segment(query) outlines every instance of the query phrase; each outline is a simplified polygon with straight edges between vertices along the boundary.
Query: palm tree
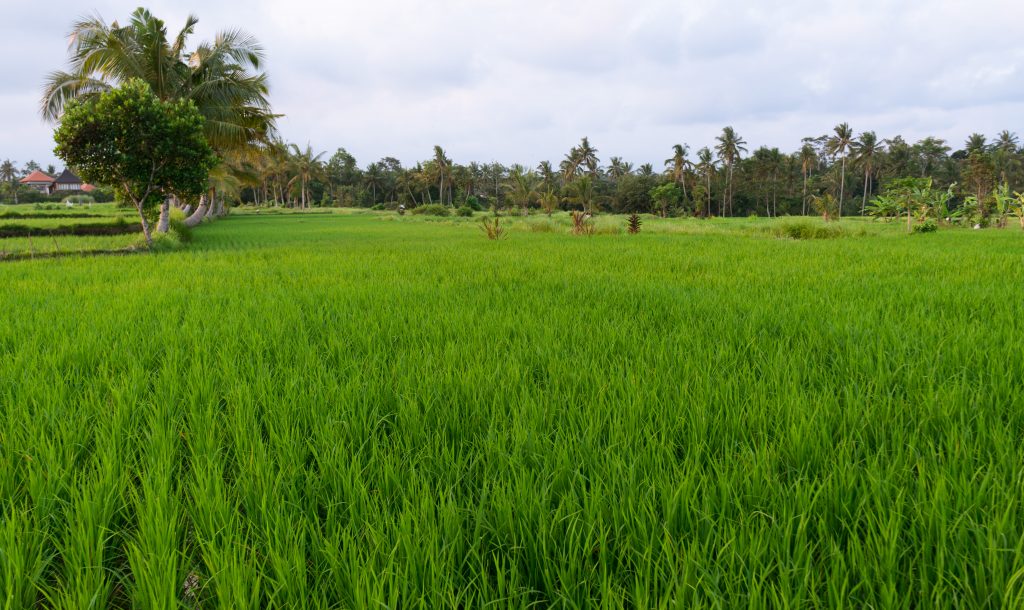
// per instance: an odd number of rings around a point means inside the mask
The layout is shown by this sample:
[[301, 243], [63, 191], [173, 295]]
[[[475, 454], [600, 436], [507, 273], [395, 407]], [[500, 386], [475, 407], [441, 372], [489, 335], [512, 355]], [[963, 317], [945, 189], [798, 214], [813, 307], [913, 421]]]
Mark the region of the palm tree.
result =
[[[437, 172], [439, 179], [439, 202], [445, 203], [445, 186], [446, 178], [450, 177], [451, 171], [451, 160], [449, 160], [441, 146], [434, 145], [434, 161], [436, 165]], [[449, 205], [451, 197], [449, 191]]]
[[18, 200], [17, 192], [18, 188], [18, 172], [15, 163], [10, 160], [5, 160], [0, 166], [0, 181], [5, 182], [9, 184], [14, 198], [14, 203], [17, 204]]
[[673, 156], [665, 160], [664, 165], [670, 168], [671, 175], [674, 181], [682, 186], [682, 190], [684, 201], [687, 197], [686, 184], [685, 178], [687, 169], [692, 165], [687, 158], [689, 146], [685, 144], [675, 144], [673, 147]]
[[311, 179], [318, 176], [322, 173], [322, 166], [321, 159], [326, 152], [314, 153], [309, 143], [304, 150], [300, 149], [296, 144], [291, 144], [292, 156], [292, 164], [297, 177], [300, 181], [301, 207], [303, 209], [310, 207], [310, 203], [308, 195], [308, 184]]
[[809, 175], [819, 162], [817, 152], [811, 143], [805, 141], [801, 149], [798, 157], [803, 179], [802, 196], [802, 215], [807, 215], [807, 184]]
[[595, 197], [594, 182], [590, 175], [581, 177], [568, 185], [569, 193], [568, 200], [573, 203], [578, 204], [589, 214], [593, 214], [593, 208], [595, 201]]
[[985, 135], [978, 133], [972, 133], [965, 142], [965, 149], [968, 154], [975, 152], [985, 152], [988, 148]]
[[539, 181], [536, 173], [521, 166], [516, 165], [511, 168], [509, 179], [509, 183], [505, 186], [513, 203], [521, 206], [523, 211], [523, 216], [528, 216], [528, 205], [539, 197], [537, 189]]
[[842, 218], [842, 209], [844, 200], [845, 180], [845, 174], [847, 155], [854, 143], [853, 132], [848, 123], [844, 122], [834, 128], [834, 135], [828, 140], [826, 150], [831, 155], [837, 155], [841, 156], [841, 175], [840, 190], [838, 204], [838, 217]]
[[591, 145], [587, 137], [583, 137], [578, 148], [578, 157], [579, 161], [582, 165], [586, 166], [591, 176], [596, 178], [598, 173], [599, 161], [597, 154], [598, 150]]
[[376, 162], [368, 165], [363, 177], [365, 185], [371, 188], [372, 196], [372, 204], [377, 204], [377, 189], [383, 186], [384, 177], [381, 164]]
[[616, 181], [623, 176], [632, 173], [632, 166], [629, 162], [623, 161], [620, 157], [614, 156], [609, 159], [609, 164], [607, 172], [612, 181]]
[[[140, 8], [133, 12], [127, 25], [107, 24], [98, 16], [81, 19], [73, 25], [67, 71], [54, 71], [47, 77], [40, 110], [47, 121], [57, 121], [71, 99], [91, 99], [135, 77], [147, 82], [156, 96], [163, 100], [189, 99], [205, 118], [205, 130], [208, 141], [222, 159], [228, 154], [256, 148], [266, 144], [275, 131], [275, 118], [268, 99], [269, 89], [266, 73], [261, 72], [264, 55], [262, 47], [254, 37], [238, 30], [218, 32], [212, 42], [203, 42], [190, 52], [185, 48], [199, 20], [190, 14], [182, 29], [170, 39], [166, 26], [146, 9]], [[208, 206], [202, 202], [186, 223], [197, 224], [206, 214]], [[166, 202], [161, 210], [161, 227], [165, 229], [168, 206]]]
[[882, 152], [882, 147], [874, 131], [869, 131], [861, 134], [860, 138], [854, 143], [854, 162], [864, 170], [864, 190], [862, 200], [862, 206], [861, 215], [865, 215], [866, 201], [872, 186], [872, 178], [875, 166], [877, 156]]
[[746, 142], [739, 136], [731, 126], [726, 126], [723, 130], [722, 134], [716, 138], [718, 143], [715, 148], [719, 158], [725, 164], [727, 175], [727, 182], [725, 191], [723, 195], [723, 209], [719, 212], [723, 215], [732, 211], [733, 191], [733, 168], [747, 150], [744, 146]]
[[713, 155], [711, 151], [708, 147], [703, 147], [698, 151], [697, 156], [698, 161], [697, 170], [702, 174], [705, 179], [706, 185], [706, 194], [707, 200], [702, 215], [706, 217], [710, 215], [712, 202], [711, 183], [711, 179], [715, 169], [715, 163]]

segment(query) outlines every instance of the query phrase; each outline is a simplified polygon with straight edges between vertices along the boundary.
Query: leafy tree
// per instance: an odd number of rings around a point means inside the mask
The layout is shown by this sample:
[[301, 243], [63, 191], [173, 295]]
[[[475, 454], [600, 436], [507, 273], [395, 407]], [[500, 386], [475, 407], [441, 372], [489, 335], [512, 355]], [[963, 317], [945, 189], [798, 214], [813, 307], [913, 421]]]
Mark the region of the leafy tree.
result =
[[667, 182], [650, 190], [650, 196], [656, 206], [659, 210], [663, 218], [668, 216], [668, 210], [680, 204], [683, 200], [683, 194], [675, 182]]
[[204, 135], [204, 119], [191, 101], [179, 100], [171, 102], [158, 99], [146, 82], [133, 78], [121, 87], [101, 94], [98, 98], [72, 102], [67, 105], [60, 125], [55, 132], [56, 154], [79, 172], [82, 178], [90, 182], [112, 185], [120, 196], [132, 203], [138, 212], [147, 244], [153, 244], [146, 212], [168, 195], [197, 196], [205, 190], [210, 170], [218, 162]]
[[[213, 41], [202, 42], [189, 51], [188, 44], [199, 19], [191, 14], [180, 31], [170, 37], [165, 23], [143, 8], [137, 8], [123, 27], [116, 22], [109, 25], [98, 16], [80, 19], [72, 27], [67, 70], [53, 72], [47, 77], [40, 109], [46, 120], [57, 122], [69, 101], [76, 99], [93, 100], [130, 79], [145, 81], [160, 101], [190, 100], [205, 119], [203, 124], [206, 139], [222, 159], [266, 144], [274, 134], [276, 116], [271, 112], [267, 75], [261, 71], [264, 57], [263, 48], [253, 36], [233, 28], [217, 33]], [[196, 225], [211, 213], [214, 207], [203, 200], [185, 224]], [[161, 230], [166, 230], [169, 208], [165, 203], [161, 210]], [[228, 163], [227, 171], [240, 165]]]

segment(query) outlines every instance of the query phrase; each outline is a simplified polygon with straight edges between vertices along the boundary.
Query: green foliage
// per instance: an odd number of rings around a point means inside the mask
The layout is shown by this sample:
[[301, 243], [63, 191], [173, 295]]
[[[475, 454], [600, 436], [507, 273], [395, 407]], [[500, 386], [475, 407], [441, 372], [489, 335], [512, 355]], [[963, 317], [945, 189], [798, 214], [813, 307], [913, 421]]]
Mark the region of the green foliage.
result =
[[914, 226], [913, 229], [913, 233], [930, 233], [938, 231], [938, 224], [935, 220], [929, 219]]
[[169, 230], [181, 244], [190, 243], [193, 239], [193, 228], [189, 226], [181, 219], [171, 219], [169, 225]]
[[449, 207], [442, 204], [425, 204], [412, 209], [411, 212], [414, 215], [419, 215], [438, 216], [442, 217], [449, 216], [450, 212]]
[[634, 213], [629, 216], [627, 220], [627, 230], [629, 234], [637, 234], [640, 232], [642, 224], [641, 220], [638, 214]]
[[771, 226], [767, 230], [777, 237], [800, 240], [815, 239], [832, 239], [847, 236], [848, 232], [840, 226], [835, 224], [825, 224], [808, 220], [788, 220]]
[[821, 195], [812, 196], [811, 200], [813, 209], [826, 221], [835, 220], [838, 216], [840, 211], [839, 201], [830, 193], [825, 193]]
[[148, 241], [149, 233], [145, 219], [147, 210], [154, 209], [167, 195], [175, 194], [185, 201], [197, 198], [206, 191], [209, 172], [218, 162], [203, 133], [204, 120], [190, 101], [165, 102], [157, 98], [146, 83], [140, 80], [132, 80], [118, 88], [104, 93], [94, 100], [70, 102], [55, 133], [56, 153], [78, 172], [85, 181], [114, 185], [116, 192], [133, 203], [144, 222], [143, 227]]
[[473, 208], [467, 205], [459, 207], [456, 212], [456, 215], [462, 217], [472, 217], [474, 212]]
[[681, 203], [683, 198], [682, 192], [675, 182], [667, 182], [650, 190], [649, 195], [656, 209], [658, 209], [662, 217], [666, 217], [671, 209], [673, 209]]
[[479, 199], [475, 195], [471, 195], [466, 198], [465, 205], [469, 207], [473, 211], [483, 211], [484, 208]]

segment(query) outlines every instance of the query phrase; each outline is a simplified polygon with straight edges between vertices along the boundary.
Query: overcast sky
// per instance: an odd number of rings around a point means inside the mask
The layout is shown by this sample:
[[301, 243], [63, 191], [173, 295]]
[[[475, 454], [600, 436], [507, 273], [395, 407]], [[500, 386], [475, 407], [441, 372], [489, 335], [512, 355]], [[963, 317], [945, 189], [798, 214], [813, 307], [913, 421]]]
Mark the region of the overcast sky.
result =
[[[433, 144], [441, 144], [456, 162], [500, 160], [533, 164], [542, 159], [559, 160], [583, 135], [589, 136], [603, 161], [612, 155], [660, 165], [674, 143], [688, 143], [693, 150], [710, 143], [723, 126], [732, 124], [752, 149], [763, 144], [793, 151], [803, 137], [823, 134], [844, 120], [857, 132], [874, 129], [882, 138], [900, 134], [911, 140], [934, 134], [959, 147], [970, 132], [1024, 131], [1024, 44], [1018, 34], [1024, 10], [1021, 0], [897, 0], [742, 2], [632, 0], [398, 1], [261, 0], [184, 2], [157, 0], [146, 5], [176, 32], [189, 11], [201, 18], [196, 41], [226, 27], [242, 27], [265, 44], [275, 110], [285, 115], [280, 124], [284, 138], [330, 152], [345, 146], [362, 165], [390, 154], [407, 163], [430, 157]], [[50, 0], [44, 4], [3, 0], [0, 17], [0, 158], [54, 164], [52, 127], [41, 122], [37, 109], [43, 75], [64, 65], [67, 32], [74, 18], [88, 11], [122, 22], [138, 4], [99, 0], [91, 6], [78, 0]]]

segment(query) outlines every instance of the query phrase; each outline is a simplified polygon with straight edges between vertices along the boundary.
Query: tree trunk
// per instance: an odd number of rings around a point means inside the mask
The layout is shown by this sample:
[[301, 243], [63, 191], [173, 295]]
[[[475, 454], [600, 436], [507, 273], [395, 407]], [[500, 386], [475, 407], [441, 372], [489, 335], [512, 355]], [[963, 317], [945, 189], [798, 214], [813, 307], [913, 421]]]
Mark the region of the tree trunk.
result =
[[866, 199], [870, 185], [870, 177], [869, 172], [865, 171], [865, 180], [864, 191], [862, 199], [862, 205], [861, 216], [864, 216], [866, 208]]
[[845, 173], [846, 157], [844, 156], [842, 160], [841, 179], [841, 187], [838, 208], [838, 213], [837, 215], [840, 220], [842, 217], [842, 209], [844, 197], [845, 177]]
[[807, 174], [808, 173], [804, 172], [803, 177], [802, 203], [802, 215], [806, 216], [807, 204], [806, 192], [807, 188]]
[[187, 217], [191, 214], [192, 210], [193, 209], [191, 204], [185, 204], [187, 205], [183, 208], [183, 212], [186, 217]]
[[166, 197], [161, 204], [159, 218], [156, 230], [159, 233], [167, 233], [169, 229], [170, 213], [170, 205], [171, 199], [170, 197]]
[[141, 203], [135, 203], [139, 216], [141, 225], [148, 248], [152, 248], [152, 238], [151, 229], [143, 211]]
[[184, 222], [185, 225], [189, 227], [194, 227], [198, 225], [203, 221], [207, 214], [209, 205], [207, 195], [203, 194], [196, 209], [188, 216]]

